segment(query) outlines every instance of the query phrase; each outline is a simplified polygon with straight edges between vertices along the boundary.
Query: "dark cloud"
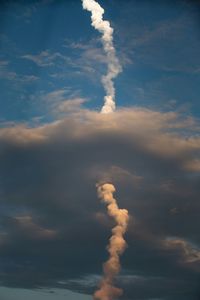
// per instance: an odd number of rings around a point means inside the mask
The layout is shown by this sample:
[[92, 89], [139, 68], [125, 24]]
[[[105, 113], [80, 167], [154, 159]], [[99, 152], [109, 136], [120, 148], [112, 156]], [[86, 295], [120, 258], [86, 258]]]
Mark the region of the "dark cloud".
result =
[[20, 287], [64, 287], [89, 293], [93, 291], [97, 283], [97, 274], [101, 274], [102, 262], [107, 258], [106, 246], [112, 224], [107, 216], [103, 207], [96, 195], [96, 183], [100, 181], [111, 181], [117, 188], [116, 196], [120, 207], [127, 208], [132, 216], [126, 237], [129, 247], [122, 258], [123, 272], [117, 283], [125, 289], [124, 299], [194, 299], [198, 299], [200, 263], [200, 243], [198, 230], [200, 223], [198, 216], [200, 209], [199, 205], [200, 139], [196, 134], [199, 128], [195, 120], [183, 118], [175, 113], [162, 113], [138, 108], [134, 109], [120, 110], [111, 115], [104, 115], [85, 110], [77, 110], [65, 119], [35, 128], [29, 128], [23, 125], [0, 129], [0, 194], [1, 216], [0, 247], [1, 263], [0, 280], [2, 285]]

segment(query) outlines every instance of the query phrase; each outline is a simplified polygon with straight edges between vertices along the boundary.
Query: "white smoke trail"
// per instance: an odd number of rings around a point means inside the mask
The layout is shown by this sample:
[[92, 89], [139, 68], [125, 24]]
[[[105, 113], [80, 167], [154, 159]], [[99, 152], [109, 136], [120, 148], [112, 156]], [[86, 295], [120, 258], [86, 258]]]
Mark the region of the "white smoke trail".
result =
[[109, 113], [115, 111], [115, 90], [113, 80], [122, 70], [122, 68], [116, 55], [115, 49], [113, 45], [113, 29], [110, 25], [110, 22], [106, 20], [103, 20], [104, 9], [99, 5], [99, 3], [94, 0], [82, 0], [82, 4], [84, 9], [90, 11], [91, 13], [92, 26], [99, 31], [102, 35], [101, 39], [103, 44], [104, 50], [107, 56], [108, 70], [106, 75], [102, 77], [102, 81], [104, 88], [106, 92], [106, 96], [104, 98], [104, 104], [101, 110], [102, 113]]
[[123, 253], [127, 246], [126, 242], [123, 237], [123, 236], [126, 231], [128, 223], [129, 217], [127, 209], [119, 209], [116, 201], [113, 196], [113, 194], [115, 191], [115, 187], [111, 184], [106, 183], [97, 187], [98, 195], [107, 206], [108, 214], [113, 217], [117, 224], [112, 230], [112, 235], [109, 241], [109, 245], [107, 247], [109, 254], [109, 259], [105, 262], [103, 266], [104, 276], [100, 284], [100, 288], [94, 294], [94, 300], [111, 300], [116, 298], [122, 295], [122, 290], [114, 286], [113, 285], [113, 280], [118, 273], [119, 273], [121, 268], [120, 263], [119, 256]]

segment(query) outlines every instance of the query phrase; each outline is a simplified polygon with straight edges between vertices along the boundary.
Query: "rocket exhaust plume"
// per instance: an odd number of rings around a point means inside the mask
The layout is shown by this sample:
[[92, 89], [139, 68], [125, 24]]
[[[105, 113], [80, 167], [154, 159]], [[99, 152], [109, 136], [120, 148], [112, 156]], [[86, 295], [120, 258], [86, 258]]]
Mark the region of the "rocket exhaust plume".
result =
[[116, 226], [112, 230], [112, 235], [109, 241], [109, 245], [106, 247], [109, 253], [109, 257], [107, 261], [103, 265], [103, 269], [104, 275], [102, 280], [100, 284], [100, 288], [94, 294], [94, 300], [110, 300], [115, 299], [122, 295], [123, 292], [122, 289], [118, 288], [113, 285], [113, 281], [116, 276], [120, 271], [121, 268], [119, 256], [123, 253], [127, 246], [126, 242], [123, 236], [126, 231], [128, 223], [129, 217], [127, 209], [119, 209], [119, 208], [113, 194], [115, 191], [115, 187], [111, 184], [107, 183], [102, 185], [98, 185], [97, 188], [98, 195], [107, 206], [107, 210], [109, 215], [115, 220]]
[[106, 92], [106, 96], [104, 98], [104, 104], [101, 110], [102, 113], [109, 113], [115, 111], [115, 90], [113, 80], [122, 70], [122, 68], [116, 55], [115, 49], [113, 45], [113, 29], [111, 26], [109, 21], [103, 19], [104, 10], [99, 4], [99, 3], [94, 0], [82, 0], [83, 9], [90, 11], [91, 13], [92, 26], [99, 31], [102, 35], [101, 39], [102, 41], [103, 47], [107, 57], [108, 70], [106, 75], [102, 77], [102, 81], [104, 88]]

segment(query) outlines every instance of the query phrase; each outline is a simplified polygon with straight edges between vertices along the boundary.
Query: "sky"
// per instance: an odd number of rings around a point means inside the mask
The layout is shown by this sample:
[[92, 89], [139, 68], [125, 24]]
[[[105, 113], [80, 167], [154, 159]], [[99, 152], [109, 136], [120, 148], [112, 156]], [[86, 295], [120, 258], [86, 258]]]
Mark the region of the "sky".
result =
[[21, 299], [77, 299], [91, 300], [102, 275], [102, 264], [108, 257], [106, 248], [113, 223], [107, 215], [105, 207], [97, 197], [96, 184], [100, 182], [114, 183], [119, 207], [128, 209], [130, 218], [126, 239], [128, 247], [121, 258], [122, 270], [115, 283], [124, 290], [121, 300], [200, 300], [200, 258], [199, 217], [200, 209], [200, 141], [199, 132], [200, 104], [199, 100], [200, 90], [200, 7], [198, 1], [171, 0], [98, 0], [114, 30], [113, 36], [116, 53], [123, 70], [115, 80], [116, 96], [116, 112], [109, 114], [100, 114], [105, 94], [101, 80], [107, 69], [107, 59], [102, 46], [100, 34], [91, 26], [90, 13], [82, 9], [81, 0], [20, 0], [12, 1], [0, 1], [0, 197], [0, 298], [4, 300]]

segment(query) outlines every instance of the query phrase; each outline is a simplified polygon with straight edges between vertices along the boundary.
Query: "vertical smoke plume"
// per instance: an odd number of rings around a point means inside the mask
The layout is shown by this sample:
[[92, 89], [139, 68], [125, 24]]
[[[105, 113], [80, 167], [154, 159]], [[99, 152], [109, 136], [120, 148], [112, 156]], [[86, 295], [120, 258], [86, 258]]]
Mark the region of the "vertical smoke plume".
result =
[[116, 55], [115, 49], [113, 45], [113, 29], [110, 25], [110, 22], [106, 20], [103, 20], [104, 9], [94, 0], [82, 0], [83, 8], [91, 12], [92, 26], [96, 29], [101, 33], [102, 33], [102, 37], [101, 37], [105, 53], [106, 53], [107, 57], [108, 70], [106, 75], [102, 77], [102, 81], [104, 88], [106, 92], [106, 96], [104, 98], [104, 104], [101, 110], [102, 113], [109, 113], [115, 111], [115, 90], [113, 80], [122, 70], [121, 66], [118, 59]]
[[113, 217], [117, 225], [112, 229], [112, 235], [109, 241], [109, 245], [107, 247], [109, 254], [109, 259], [105, 262], [103, 266], [104, 276], [100, 284], [100, 288], [94, 294], [94, 300], [111, 300], [116, 298], [122, 295], [122, 290], [114, 286], [113, 285], [113, 281], [116, 275], [120, 272], [120, 267], [121, 269], [120, 263], [119, 256], [123, 253], [127, 246], [126, 242], [123, 237], [123, 236], [126, 231], [128, 223], [129, 217], [127, 209], [119, 209], [116, 201], [113, 196], [113, 194], [115, 191], [115, 187], [111, 184], [106, 183], [97, 187], [98, 195], [107, 206], [108, 214]]

